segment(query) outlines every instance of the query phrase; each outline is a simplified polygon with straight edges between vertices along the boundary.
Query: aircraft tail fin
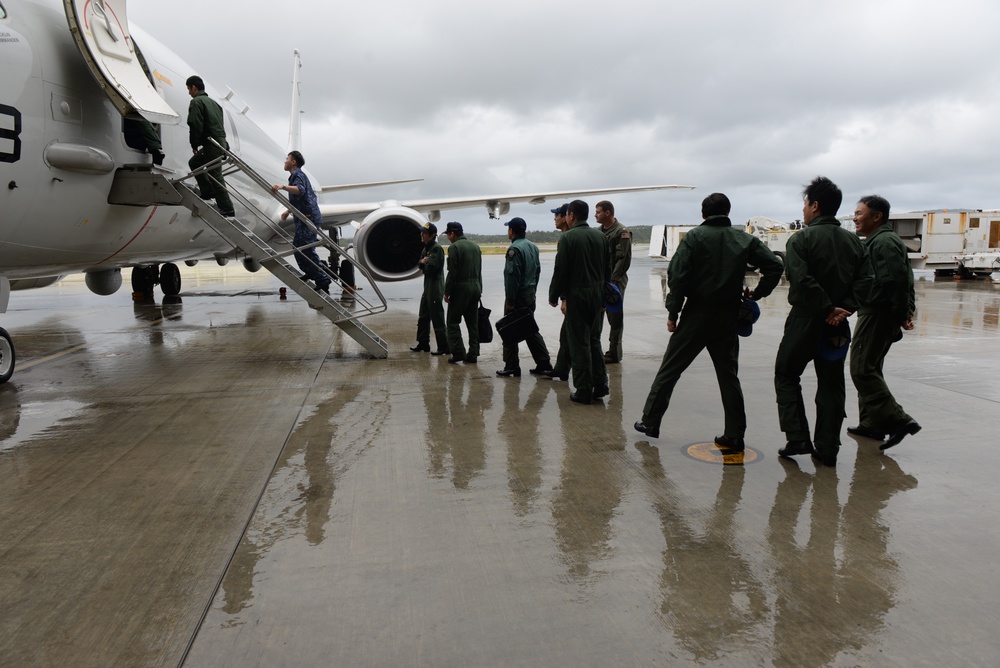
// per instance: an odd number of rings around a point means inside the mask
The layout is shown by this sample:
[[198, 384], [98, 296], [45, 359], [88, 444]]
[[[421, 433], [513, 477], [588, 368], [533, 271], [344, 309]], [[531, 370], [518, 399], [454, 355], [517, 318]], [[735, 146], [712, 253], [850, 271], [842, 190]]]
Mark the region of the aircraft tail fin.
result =
[[299, 84], [300, 80], [299, 76], [301, 65], [300, 52], [296, 49], [294, 52], [294, 60], [292, 86], [292, 94], [287, 151], [301, 150], [301, 122], [300, 95]]

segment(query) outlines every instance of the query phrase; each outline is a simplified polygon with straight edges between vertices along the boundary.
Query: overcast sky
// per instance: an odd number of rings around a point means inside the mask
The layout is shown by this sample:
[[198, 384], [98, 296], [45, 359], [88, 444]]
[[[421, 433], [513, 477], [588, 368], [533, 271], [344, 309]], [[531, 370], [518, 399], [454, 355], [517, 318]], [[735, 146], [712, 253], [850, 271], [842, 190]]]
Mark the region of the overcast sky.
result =
[[[1000, 208], [1000, 62], [995, 31], [1000, 24], [1000, 3], [993, 1], [786, 0], [667, 2], [663, 0], [458, 2], [454, 1], [276, 2], [253, 0], [172, 0], [168, 3], [129, 2], [129, 19], [176, 51], [219, 90], [229, 85], [252, 109], [250, 115], [282, 146], [286, 145], [293, 49], [302, 53], [303, 150], [311, 173], [323, 184], [423, 177], [422, 183], [338, 195], [339, 201], [493, 194], [672, 183], [697, 185], [699, 189], [613, 197], [619, 218], [625, 225], [698, 223], [701, 198], [716, 190], [729, 194], [737, 223], [757, 214], [788, 221], [801, 217], [801, 186], [818, 173], [831, 177], [845, 191], [844, 215], [863, 194], [880, 193], [899, 211], [935, 208]], [[478, 233], [504, 231], [482, 208], [442, 214]], [[511, 213], [524, 216], [532, 227], [550, 227], [549, 207], [519, 205]]]

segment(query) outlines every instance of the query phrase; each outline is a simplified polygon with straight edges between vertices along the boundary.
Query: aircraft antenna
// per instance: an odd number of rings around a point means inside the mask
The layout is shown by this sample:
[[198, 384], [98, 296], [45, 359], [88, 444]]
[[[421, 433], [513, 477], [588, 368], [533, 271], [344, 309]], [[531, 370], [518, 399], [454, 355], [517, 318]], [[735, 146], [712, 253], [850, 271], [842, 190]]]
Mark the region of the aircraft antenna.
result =
[[301, 126], [300, 93], [299, 89], [301, 60], [299, 51], [295, 49], [294, 54], [291, 107], [289, 124], [288, 151], [297, 150], [301, 150]]

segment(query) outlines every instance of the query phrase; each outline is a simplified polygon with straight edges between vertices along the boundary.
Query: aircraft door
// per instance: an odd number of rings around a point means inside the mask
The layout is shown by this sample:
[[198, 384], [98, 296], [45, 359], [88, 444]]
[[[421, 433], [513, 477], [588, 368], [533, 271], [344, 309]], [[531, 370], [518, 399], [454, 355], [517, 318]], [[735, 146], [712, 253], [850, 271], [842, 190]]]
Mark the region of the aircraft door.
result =
[[127, 0], [64, 0], [64, 7], [70, 29], [90, 71], [123, 117], [138, 115], [155, 124], [178, 124], [181, 118], [159, 95], [147, 77], [129, 31], [126, 9]]

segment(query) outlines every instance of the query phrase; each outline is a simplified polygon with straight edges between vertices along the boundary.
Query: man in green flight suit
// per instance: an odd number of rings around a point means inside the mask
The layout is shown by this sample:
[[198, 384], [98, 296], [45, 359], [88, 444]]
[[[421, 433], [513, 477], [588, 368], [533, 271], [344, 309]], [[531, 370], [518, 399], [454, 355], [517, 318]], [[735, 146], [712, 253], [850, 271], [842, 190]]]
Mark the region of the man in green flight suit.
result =
[[[504, 313], [508, 314], [519, 308], [526, 307], [535, 312], [537, 287], [540, 274], [540, 262], [538, 246], [526, 239], [526, 223], [521, 217], [515, 217], [505, 224], [508, 228], [508, 238], [512, 241], [506, 254], [504, 273], [505, 301]], [[529, 370], [531, 374], [540, 375], [551, 369], [550, 357], [541, 333], [536, 331], [528, 336], [525, 341], [536, 366]], [[509, 343], [505, 341], [503, 345], [504, 368], [495, 373], [502, 377], [517, 377], [521, 375], [517, 342]]]
[[850, 365], [851, 376], [858, 393], [860, 420], [858, 426], [847, 428], [849, 434], [880, 440], [889, 435], [879, 449], [884, 450], [898, 444], [905, 436], [916, 434], [922, 428], [895, 400], [886, 383], [883, 373], [883, 364], [892, 344], [902, 338], [902, 330], [913, 330], [915, 307], [914, 281], [907, 249], [889, 223], [890, 203], [876, 194], [860, 198], [854, 216], [856, 233], [863, 238], [875, 274], [870, 303], [861, 307], [851, 348]]
[[[229, 148], [224, 127], [224, 115], [221, 106], [206, 94], [204, 81], [198, 76], [191, 76], [186, 81], [187, 90], [192, 99], [189, 107], [188, 120], [190, 142], [194, 155], [189, 161], [190, 169], [195, 170], [224, 155], [223, 151], [208, 139], [213, 139], [225, 148]], [[215, 199], [221, 214], [227, 217], [233, 217], [235, 213], [224, 179], [221, 164], [204, 173], [197, 175], [196, 178], [202, 199]]]
[[409, 348], [414, 352], [430, 352], [430, 330], [433, 325], [437, 349], [432, 354], [439, 355], [448, 354], [448, 347], [443, 305], [444, 285], [444, 269], [445, 261], [443, 249], [437, 241], [437, 227], [431, 223], [426, 223], [419, 235], [424, 246], [419, 262], [419, 267], [423, 275], [423, 291], [419, 307], [417, 330], [417, 346]]
[[[445, 233], [450, 243], [447, 259], [447, 276], [445, 284], [444, 299], [448, 305], [446, 317], [446, 326], [448, 345], [451, 356], [448, 360], [449, 364], [466, 363], [477, 363], [479, 353], [478, 312], [479, 302], [482, 294], [481, 251], [477, 245], [464, 237], [462, 224], [457, 222], [448, 222]], [[460, 324], [464, 318], [469, 335], [468, 354], [462, 338]]]
[[[825, 354], [823, 348], [832, 328], [839, 326], [867, 300], [871, 288], [872, 270], [863, 245], [856, 235], [843, 228], [835, 216], [842, 201], [841, 190], [827, 177], [817, 177], [804, 190], [803, 222], [806, 227], [789, 238], [786, 247], [785, 267], [789, 283], [788, 298], [791, 307], [776, 356], [774, 380], [780, 427], [786, 433], [787, 445], [778, 451], [782, 458], [811, 453], [823, 465], [835, 466], [840, 444], [840, 433], [845, 413], [846, 394], [844, 376], [845, 346], [842, 354]], [[813, 362], [817, 378], [815, 439], [811, 441], [800, 381], [801, 376], [808, 362]]]
[[[605, 200], [595, 204], [595, 219], [608, 242], [612, 269], [610, 281], [619, 288], [623, 300], [628, 280], [627, 272], [630, 267], [632, 255], [631, 248], [632, 243], [630, 230], [618, 221], [614, 214], [614, 205], [609, 201]], [[621, 361], [623, 353], [622, 341], [623, 329], [623, 310], [607, 310], [607, 319], [610, 327], [609, 346], [603, 357], [606, 364], [615, 364]]]
[[555, 263], [549, 290], [549, 304], [555, 308], [562, 301], [575, 392], [570, 395], [571, 401], [590, 405], [594, 399], [609, 396], [608, 377], [601, 348], [600, 331], [605, 285], [610, 278], [610, 258], [607, 241], [599, 230], [588, 225], [589, 205], [581, 199], [569, 203], [566, 217], [567, 231], [559, 238]]
[[[564, 316], [563, 322], [560, 327], [559, 342], [555, 363], [551, 369], [542, 373], [543, 377], [554, 380], [567, 381], [570, 372], [569, 349]], [[568, 209], [568, 202], [550, 211], [554, 214], [554, 227], [563, 234], [568, 229], [566, 225], [566, 216]]]
[[[737, 334], [737, 316], [742, 294], [755, 301], [769, 295], [780, 280], [783, 270], [781, 262], [758, 238], [732, 226], [729, 216], [731, 205], [727, 195], [715, 192], [702, 201], [703, 223], [683, 237], [668, 267], [669, 292], [665, 301], [668, 314], [667, 328], [671, 335], [662, 362], [651, 386], [641, 418], [633, 428], [651, 437], [658, 437], [662, 418], [666, 411], [674, 388], [681, 375], [705, 347], [709, 351], [716, 373], [725, 412], [725, 432], [714, 441], [727, 452], [743, 452], [746, 423], [745, 403], [738, 375], [739, 338]], [[760, 281], [752, 292], [743, 287], [747, 265], [757, 266], [761, 273]]]

